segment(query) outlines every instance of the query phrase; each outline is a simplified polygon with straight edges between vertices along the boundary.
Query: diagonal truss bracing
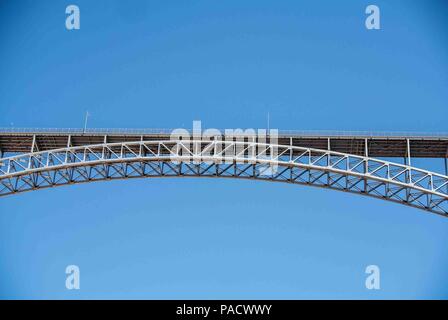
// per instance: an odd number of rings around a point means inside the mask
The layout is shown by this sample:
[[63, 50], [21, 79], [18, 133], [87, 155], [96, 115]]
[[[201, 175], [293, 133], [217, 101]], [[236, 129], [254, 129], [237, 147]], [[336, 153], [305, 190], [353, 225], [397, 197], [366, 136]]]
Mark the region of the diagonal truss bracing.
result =
[[0, 159], [0, 196], [64, 185], [106, 180], [145, 177], [225, 177], [285, 182], [334, 189], [373, 197], [404, 204], [448, 217], [448, 177], [443, 175], [405, 165], [362, 156], [331, 151], [293, 146], [235, 141], [205, 141], [141, 141], [117, 143], [109, 143], [71, 147], [17, 155]]

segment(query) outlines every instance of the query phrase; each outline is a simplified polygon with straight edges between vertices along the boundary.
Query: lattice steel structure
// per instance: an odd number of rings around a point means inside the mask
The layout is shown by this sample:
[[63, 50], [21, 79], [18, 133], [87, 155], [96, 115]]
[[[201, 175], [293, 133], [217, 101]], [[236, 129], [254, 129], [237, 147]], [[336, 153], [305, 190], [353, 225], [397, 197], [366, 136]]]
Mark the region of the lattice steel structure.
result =
[[[83, 141], [81, 145], [72, 145], [71, 135], [67, 135], [66, 147], [53, 148], [57, 141], [48, 140], [46, 145], [37, 143], [38, 139], [36, 134], [32, 135], [31, 149], [26, 154], [21, 151], [22, 146], [15, 139], [26, 141], [30, 136], [26, 134], [22, 136], [9, 132], [0, 136], [0, 149], [14, 154], [0, 159], [0, 196], [64, 185], [97, 181], [146, 177], [219, 177], [266, 180], [321, 187], [359, 194], [399, 203], [448, 217], [448, 176], [412, 167], [410, 163], [411, 150], [409, 138], [403, 139], [407, 147], [403, 156], [408, 158], [407, 163], [401, 164], [373, 158], [369, 155], [368, 146], [375, 139], [371, 137], [358, 138], [364, 142], [364, 154], [360, 155], [358, 149], [353, 154], [331, 150], [332, 142], [338, 138], [315, 137], [317, 142], [323, 139], [327, 140], [327, 148], [321, 149], [294, 145], [294, 139], [313, 139], [313, 137], [280, 136], [279, 143], [260, 143], [256, 141], [224, 141], [216, 137], [211, 141], [164, 140], [162, 134], [152, 135], [152, 141], [142, 135], [139, 140], [114, 142], [108, 142], [109, 136], [104, 135], [103, 143], [91, 143], [91, 139], [100, 135], [79, 135]], [[434, 138], [433, 145], [415, 152], [443, 154], [446, 160], [448, 139], [443, 138]], [[386, 155], [393, 153], [397, 157], [397, 151], [383, 150]], [[290, 144], [281, 144], [287, 137]], [[7, 137], [13, 137], [7, 145]]]

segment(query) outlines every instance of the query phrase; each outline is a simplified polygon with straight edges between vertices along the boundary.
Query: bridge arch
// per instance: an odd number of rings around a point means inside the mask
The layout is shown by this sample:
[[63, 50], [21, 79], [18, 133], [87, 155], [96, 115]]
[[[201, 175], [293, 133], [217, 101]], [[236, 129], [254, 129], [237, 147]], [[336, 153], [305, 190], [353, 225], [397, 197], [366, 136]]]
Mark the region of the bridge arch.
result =
[[448, 217], [448, 177], [443, 175], [410, 166], [368, 157], [325, 150], [285, 145], [235, 141], [199, 141], [163, 140], [161, 141], [139, 141], [97, 144], [56, 149], [16, 155], [0, 159], [0, 196], [53, 187], [87, 182], [148, 177], [216, 177], [263, 180], [298, 184], [326, 188], [358, 194], [398, 203], [421, 209]]

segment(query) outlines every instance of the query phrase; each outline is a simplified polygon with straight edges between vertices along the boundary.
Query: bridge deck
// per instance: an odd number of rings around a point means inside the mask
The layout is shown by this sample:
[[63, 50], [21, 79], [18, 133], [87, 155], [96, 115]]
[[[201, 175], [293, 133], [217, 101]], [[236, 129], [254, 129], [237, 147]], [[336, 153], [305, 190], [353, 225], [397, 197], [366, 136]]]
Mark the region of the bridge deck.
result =
[[[360, 134], [338, 133], [331, 133], [319, 134], [303, 132], [283, 132], [279, 131], [278, 144], [289, 145], [292, 141], [292, 145], [309, 148], [328, 149], [328, 144], [333, 151], [365, 156], [366, 142], [369, 157], [407, 157], [407, 140], [409, 140], [411, 157], [424, 158], [448, 158], [448, 135], [439, 134], [429, 135], [414, 135], [410, 134], [404, 135]], [[169, 140], [171, 131], [154, 129], [142, 131], [133, 130], [132, 132], [116, 131], [111, 130], [105, 131], [90, 129], [85, 133], [79, 130], [54, 131], [28, 130], [19, 131], [15, 130], [0, 130], [0, 150], [3, 154], [8, 153], [21, 153], [30, 152], [33, 144], [33, 137], [35, 141], [35, 151], [41, 151], [67, 147], [70, 138], [70, 146], [79, 146], [93, 144], [100, 144], [105, 141], [109, 143], [145, 140], [145, 141], [158, 140]]]

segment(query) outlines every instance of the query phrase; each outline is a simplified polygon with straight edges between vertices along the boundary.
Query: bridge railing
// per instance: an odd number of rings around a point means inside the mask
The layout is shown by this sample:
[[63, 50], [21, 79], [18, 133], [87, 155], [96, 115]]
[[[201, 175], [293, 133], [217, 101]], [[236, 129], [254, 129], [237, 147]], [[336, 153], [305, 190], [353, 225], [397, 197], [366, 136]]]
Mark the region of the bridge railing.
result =
[[[4, 127], [0, 129], [0, 133], [18, 133], [41, 134], [104, 134], [108, 135], [119, 134], [133, 134], [137, 135], [148, 134], [155, 134], [168, 135], [176, 129], [170, 128], [89, 128], [85, 129], [79, 128], [28, 128]], [[348, 137], [358, 136], [367, 137], [431, 137], [448, 138], [448, 132], [422, 132], [378, 131], [356, 131], [334, 130], [278, 130], [278, 135], [297, 136], [315, 136]], [[224, 133], [226, 129], [217, 129]], [[192, 133], [192, 129], [184, 129]], [[261, 128], [259, 130], [267, 130]]]

